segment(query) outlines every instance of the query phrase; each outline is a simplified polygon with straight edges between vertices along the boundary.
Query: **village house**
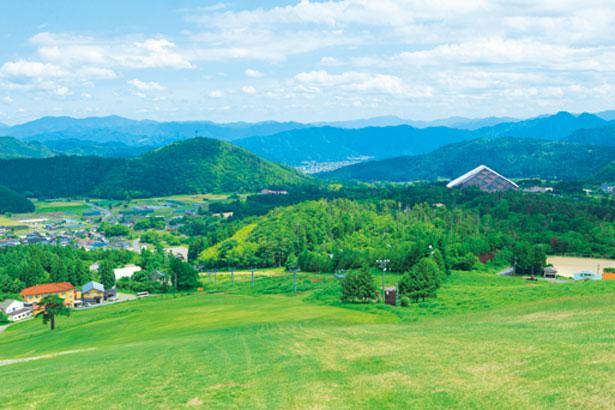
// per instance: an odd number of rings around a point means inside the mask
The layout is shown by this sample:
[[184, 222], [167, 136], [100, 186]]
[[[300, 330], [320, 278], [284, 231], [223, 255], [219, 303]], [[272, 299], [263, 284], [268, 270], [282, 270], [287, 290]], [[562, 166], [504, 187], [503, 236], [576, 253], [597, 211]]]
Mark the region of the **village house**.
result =
[[10, 321], [17, 321], [26, 319], [32, 316], [32, 307], [26, 307], [23, 302], [17, 300], [9, 299], [0, 303], [0, 311], [6, 315]]
[[99, 303], [105, 299], [105, 287], [101, 284], [95, 281], [91, 281], [82, 286], [81, 291], [81, 300], [84, 302], [90, 302]]
[[30, 304], [35, 305], [43, 298], [50, 295], [56, 295], [62, 299], [63, 299], [66, 306], [73, 307], [75, 298], [74, 290], [74, 286], [67, 282], [62, 282], [58, 283], [53, 283], [38, 285], [23, 289], [20, 293], [20, 295], [24, 301]]

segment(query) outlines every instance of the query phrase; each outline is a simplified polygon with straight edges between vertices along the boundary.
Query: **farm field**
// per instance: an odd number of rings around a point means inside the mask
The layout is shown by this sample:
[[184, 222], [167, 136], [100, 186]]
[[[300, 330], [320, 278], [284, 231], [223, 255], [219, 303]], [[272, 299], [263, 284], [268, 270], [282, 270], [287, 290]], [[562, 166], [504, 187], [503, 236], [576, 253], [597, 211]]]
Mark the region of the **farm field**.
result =
[[[446, 408], [614, 408], [615, 336], [615, 286], [611, 283], [528, 283], [522, 279], [497, 277], [489, 272], [455, 273], [433, 301], [405, 309], [380, 306], [342, 305], [333, 301], [337, 283], [328, 275], [302, 276], [303, 291], [295, 296], [269, 293], [287, 290], [287, 278], [274, 274], [261, 280], [254, 289], [244, 284], [226, 292], [161, 296], [73, 314], [70, 318], [61, 317], [54, 334], [36, 320], [16, 324], [0, 335], [0, 377], [21, 382], [5, 384], [0, 391], [0, 408], [65, 408], [67, 397], [79, 397], [81, 407], [93, 407], [105, 396], [107, 408]], [[51, 355], [39, 360], [2, 365], [5, 360]]]
[[572, 277], [576, 273], [583, 271], [588, 271], [600, 274], [603, 273], [604, 268], [611, 267], [615, 268], [615, 260], [611, 259], [588, 258], [557, 256], [549, 256], [547, 262], [553, 265], [557, 269], [558, 275], [566, 277]]

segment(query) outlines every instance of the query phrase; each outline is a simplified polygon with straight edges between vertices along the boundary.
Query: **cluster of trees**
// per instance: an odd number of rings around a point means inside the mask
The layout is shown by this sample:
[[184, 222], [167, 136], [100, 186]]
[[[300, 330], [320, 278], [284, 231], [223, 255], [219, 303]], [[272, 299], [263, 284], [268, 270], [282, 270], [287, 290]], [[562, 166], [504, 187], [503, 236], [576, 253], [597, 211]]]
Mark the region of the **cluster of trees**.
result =
[[[401, 278], [397, 287], [403, 307], [408, 304], [410, 300], [416, 302], [434, 296], [441, 283], [447, 278], [447, 270], [444, 258], [438, 250], [434, 250], [431, 255], [422, 258], [407, 271]], [[377, 289], [372, 276], [367, 268], [364, 267], [358, 271], [354, 271], [348, 274], [341, 282], [341, 301], [353, 303], [366, 303], [377, 299], [378, 295]]]
[[286, 266], [288, 262], [296, 260], [301, 270], [329, 272], [339, 269], [353, 269], [372, 264], [378, 258], [390, 258], [392, 271], [405, 271], [436, 248], [446, 255], [446, 222], [438, 210], [425, 205], [418, 205], [410, 209], [401, 208], [398, 203], [387, 201], [371, 204], [339, 199], [331, 201], [310, 201], [289, 207], [275, 209], [267, 215], [240, 229], [231, 237], [218, 243], [201, 254], [200, 261], [210, 267], [241, 266]]
[[199, 286], [199, 281], [198, 272], [189, 264], [167, 253], [159, 246], [153, 252], [143, 248], [138, 259], [138, 265], [143, 269], [137, 272], [130, 278], [121, 278], [118, 282], [118, 287], [130, 290], [137, 292], [146, 291], [154, 293], [165, 293], [171, 291], [179, 291], [195, 289]]
[[[135, 254], [125, 251], [111, 250], [87, 252], [81, 249], [43, 245], [29, 245], [6, 248], [0, 248], [0, 294], [18, 294], [21, 289], [39, 284], [53, 282], [69, 282], [76, 286], [82, 285], [91, 280], [95, 280], [101, 282], [107, 286], [111, 287], [114, 280], [112, 268], [125, 264], [133, 260]], [[102, 268], [111, 266], [111, 276], [105, 276], [103, 271], [91, 271], [89, 266], [98, 261]]]

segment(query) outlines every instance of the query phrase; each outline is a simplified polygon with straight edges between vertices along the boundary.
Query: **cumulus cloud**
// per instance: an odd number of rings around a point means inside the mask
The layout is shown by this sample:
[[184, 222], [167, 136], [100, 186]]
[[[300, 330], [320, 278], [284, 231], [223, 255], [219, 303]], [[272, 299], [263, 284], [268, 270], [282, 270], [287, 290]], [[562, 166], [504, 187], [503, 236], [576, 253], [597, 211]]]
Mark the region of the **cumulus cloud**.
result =
[[262, 72], [252, 69], [249, 68], [244, 71], [245, 76], [252, 78], [260, 78], [264, 76]]
[[7, 104], [11, 104], [13, 101], [13, 99], [9, 96], [5, 96], [5, 98], [4, 96], [2, 100], [3, 102], [3, 103]]
[[136, 89], [140, 91], [163, 91], [166, 89], [162, 85], [157, 82], [152, 81], [148, 82], [145, 82], [137, 79], [133, 79], [128, 81], [128, 83]]
[[10, 61], [3, 64], [0, 68], [0, 75], [11, 78], [28, 77], [44, 78], [53, 77], [59, 77], [67, 75], [67, 72], [61, 68], [55, 65], [34, 61], [19, 60], [17, 61]]
[[250, 85], [248, 86], [246, 86], [242, 87], [242, 92], [249, 95], [253, 95], [257, 93], [257, 91], [255, 87]]
[[219, 98], [223, 97], [223, 94], [221, 90], [213, 90], [209, 92], [208, 95], [211, 98]]
[[337, 74], [332, 74], [325, 70], [317, 70], [309, 72], [301, 72], [295, 76], [295, 80], [300, 83], [307, 84], [319, 87], [339, 87], [345, 90], [361, 92], [399, 95], [422, 94], [429, 94], [428, 89], [418, 93], [405, 85], [401, 79], [395, 76], [390, 75], [351, 71]]

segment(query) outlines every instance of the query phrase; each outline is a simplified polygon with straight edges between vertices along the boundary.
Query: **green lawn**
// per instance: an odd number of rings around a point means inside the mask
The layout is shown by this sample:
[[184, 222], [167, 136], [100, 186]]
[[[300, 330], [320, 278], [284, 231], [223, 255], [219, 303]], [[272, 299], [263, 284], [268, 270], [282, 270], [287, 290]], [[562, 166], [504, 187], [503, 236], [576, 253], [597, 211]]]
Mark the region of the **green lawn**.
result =
[[296, 296], [267, 294], [286, 287], [285, 277], [263, 278], [254, 289], [247, 285], [227, 288], [227, 292], [157, 297], [73, 314], [70, 318], [60, 318], [57, 331], [51, 333], [36, 320], [15, 325], [0, 335], [0, 361], [89, 348], [93, 350], [0, 367], [0, 379], [16, 381], [3, 384], [0, 394], [0, 408], [65, 408], [72, 403], [84, 408], [103, 405], [109, 408], [438, 408], [615, 408], [615, 283], [529, 284], [518, 278], [502, 278], [486, 273], [456, 273], [441, 290], [437, 299], [405, 309], [338, 305], [332, 297], [338, 283], [324, 275], [300, 278], [305, 291]]

